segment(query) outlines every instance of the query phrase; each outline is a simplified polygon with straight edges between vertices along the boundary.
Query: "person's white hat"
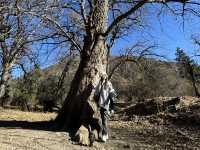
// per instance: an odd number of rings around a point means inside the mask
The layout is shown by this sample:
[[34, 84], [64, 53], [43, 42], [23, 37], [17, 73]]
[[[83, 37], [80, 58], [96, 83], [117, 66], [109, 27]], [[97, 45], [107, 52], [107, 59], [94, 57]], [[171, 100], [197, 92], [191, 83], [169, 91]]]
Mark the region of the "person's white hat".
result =
[[107, 79], [108, 77], [106, 72], [103, 72], [102, 71], [101, 76], [103, 79]]

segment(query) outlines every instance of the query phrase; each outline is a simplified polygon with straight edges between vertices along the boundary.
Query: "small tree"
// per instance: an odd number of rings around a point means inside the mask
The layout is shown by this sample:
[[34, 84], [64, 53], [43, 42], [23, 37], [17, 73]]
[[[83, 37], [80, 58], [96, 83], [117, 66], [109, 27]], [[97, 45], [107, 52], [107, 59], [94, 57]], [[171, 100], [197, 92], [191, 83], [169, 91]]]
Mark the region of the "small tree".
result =
[[56, 84], [58, 83], [59, 77], [54, 75], [53, 75], [51, 76], [50, 76], [43, 80], [40, 84], [38, 91], [38, 97], [40, 104], [42, 104], [44, 108], [44, 111], [48, 111], [52, 112], [53, 111], [53, 107], [55, 107], [58, 105], [56, 104], [58, 99], [57, 94], [57, 89]]
[[35, 65], [33, 70], [25, 74], [24, 73], [24, 78], [18, 80], [16, 84], [15, 91], [14, 89], [15, 98], [12, 104], [22, 107], [23, 110], [26, 110], [31, 111], [34, 106], [39, 102], [37, 98], [38, 91], [39, 85], [41, 81], [42, 73], [40, 68], [39, 65]]

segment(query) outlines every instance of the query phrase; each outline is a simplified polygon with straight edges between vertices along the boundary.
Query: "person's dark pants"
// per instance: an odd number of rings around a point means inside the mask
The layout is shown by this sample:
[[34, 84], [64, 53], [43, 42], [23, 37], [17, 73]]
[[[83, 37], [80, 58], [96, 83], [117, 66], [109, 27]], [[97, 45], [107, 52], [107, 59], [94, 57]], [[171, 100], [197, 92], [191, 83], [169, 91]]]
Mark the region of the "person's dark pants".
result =
[[102, 122], [101, 126], [102, 136], [105, 135], [109, 134], [108, 133], [108, 121], [109, 117], [108, 112], [107, 110], [101, 107], [100, 110], [100, 111]]

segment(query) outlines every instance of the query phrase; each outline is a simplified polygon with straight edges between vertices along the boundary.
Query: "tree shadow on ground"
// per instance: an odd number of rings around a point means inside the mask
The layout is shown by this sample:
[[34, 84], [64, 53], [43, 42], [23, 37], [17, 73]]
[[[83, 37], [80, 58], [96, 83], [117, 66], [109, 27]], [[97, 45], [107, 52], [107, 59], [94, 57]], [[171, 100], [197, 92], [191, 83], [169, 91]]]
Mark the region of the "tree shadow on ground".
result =
[[54, 121], [37, 121], [33, 122], [25, 121], [7, 120], [0, 120], [0, 128], [17, 129], [15, 128], [21, 129], [19, 128], [24, 129], [38, 130], [51, 131], [56, 131], [56, 125]]

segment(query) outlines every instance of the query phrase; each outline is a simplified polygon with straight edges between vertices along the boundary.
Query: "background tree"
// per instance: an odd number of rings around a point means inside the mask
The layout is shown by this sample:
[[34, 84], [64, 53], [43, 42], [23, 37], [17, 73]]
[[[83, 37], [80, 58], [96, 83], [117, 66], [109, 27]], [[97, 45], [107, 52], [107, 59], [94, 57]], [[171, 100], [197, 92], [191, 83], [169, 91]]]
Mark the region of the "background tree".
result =
[[36, 64], [32, 70], [28, 72], [25, 72], [24, 77], [19, 79], [15, 81], [15, 85], [13, 86], [14, 90], [14, 97], [11, 103], [11, 105], [18, 106], [20, 106], [22, 110], [24, 110], [33, 111], [35, 108], [37, 104], [39, 104], [38, 94], [39, 92], [39, 88], [42, 81], [42, 78], [43, 74], [41, 70], [39, 65]]
[[30, 9], [31, 6], [29, 5], [28, 1], [13, 0], [11, 1], [6, 0], [2, 0], [0, 4], [0, 54], [1, 66], [0, 87], [0, 98], [1, 100], [4, 96], [7, 90], [6, 89], [8, 81], [10, 78], [12, 70], [12, 67], [19, 63], [21, 59], [25, 57], [29, 57], [32, 52], [30, 45], [34, 40], [33, 40], [32, 36], [35, 31], [37, 27], [37, 23], [34, 23], [34, 18], [28, 16], [20, 11], [21, 6], [25, 7], [26, 9]]
[[196, 84], [197, 84], [197, 79], [200, 69], [199, 71], [199, 67], [194, 61], [194, 60], [189, 57], [182, 49], [178, 48], [176, 50], [176, 60], [178, 64], [177, 63], [178, 67], [178, 69], [181, 77], [182, 75], [183, 79], [184, 77], [191, 81], [194, 89], [195, 95], [199, 97], [200, 95], [199, 90], [198, 92], [198, 88]]
[[41, 80], [40, 85], [38, 89], [38, 94], [37, 92], [39, 102], [43, 105], [44, 109], [43, 109], [45, 112], [48, 111], [52, 112], [53, 110], [57, 105], [59, 99], [57, 94], [57, 89], [56, 84], [58, 83], [59, 77], [55, 75], [52, 75], [46, 78], [42, 81]]

